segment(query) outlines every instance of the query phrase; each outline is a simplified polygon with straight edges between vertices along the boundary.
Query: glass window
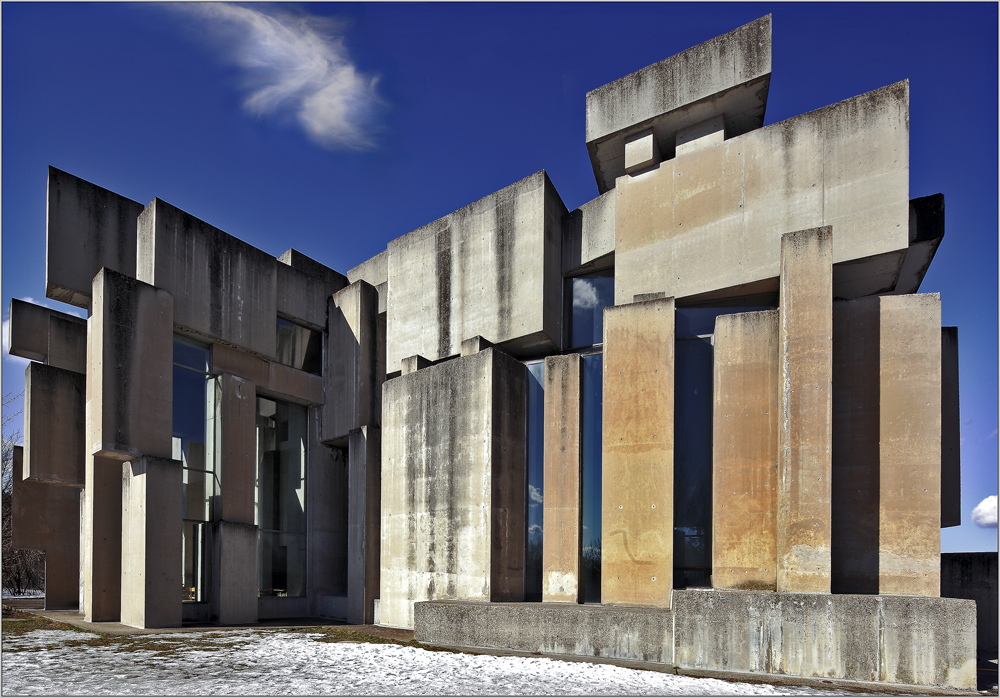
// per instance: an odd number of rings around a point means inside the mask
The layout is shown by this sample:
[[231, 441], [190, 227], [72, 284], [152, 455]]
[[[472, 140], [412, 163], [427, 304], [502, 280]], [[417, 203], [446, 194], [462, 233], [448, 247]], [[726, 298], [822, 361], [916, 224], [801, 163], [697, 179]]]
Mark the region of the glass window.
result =
[[258, 456], [255, 521], [259, 528], [259, 596], [301, 597], [305, 595], [306, 561], [305, 475], [307, 434], [307, 408], [257, 396], [257, 426]]
[[540, 601], [542, 597], [543, 562], [542, 557], [544, 513], [544, 384], [545, 362], [541, 361], [525, 365], [528, 373], [527, 410], [527, 497], [525, 571], [525, 601]]
[[569, 321], [569, 348], [586, 347], [603, 343], [603, 309], [614, 304], [614, 270], [605, 270], [583, 276], [566, 279], [567, 289], [566, 294], [568, 306], [567, 314]]
[[601, 581], [601, 564], [602, 446], [603, 354], [597, 353], [583, 356], [582, 447], [583, 491], [582, 512], [583, 525], [582, 538], [582, 590], [585, 603], [600, 603]]
[[277, 317], [277, 332], [276, 355], [279, 362], [285, 365], [317, 375], [322, 375], [322, 333], [282, 318]]

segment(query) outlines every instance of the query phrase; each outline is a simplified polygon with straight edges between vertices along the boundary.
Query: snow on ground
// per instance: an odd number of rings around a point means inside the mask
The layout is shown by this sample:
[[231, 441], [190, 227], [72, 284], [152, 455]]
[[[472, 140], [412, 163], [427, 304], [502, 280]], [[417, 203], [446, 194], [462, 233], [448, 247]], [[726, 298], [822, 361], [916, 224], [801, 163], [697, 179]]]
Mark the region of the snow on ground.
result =
[[[89, 633], [64, 630], [36, 630], [24, 635], [5, 635], [2, 657], [2, 695], [510, 695], [828, 695], [839, 692], [700, 679], [606, 665], [544, 659], [435, 652], [399, 645], [317, 641], [321, 634], [275, 630], [244, 630], [132, 636], [128, 641], [93, 647], [79, 642], [98, 637]], [[150, 649], [129, 648], [131, 642]]]

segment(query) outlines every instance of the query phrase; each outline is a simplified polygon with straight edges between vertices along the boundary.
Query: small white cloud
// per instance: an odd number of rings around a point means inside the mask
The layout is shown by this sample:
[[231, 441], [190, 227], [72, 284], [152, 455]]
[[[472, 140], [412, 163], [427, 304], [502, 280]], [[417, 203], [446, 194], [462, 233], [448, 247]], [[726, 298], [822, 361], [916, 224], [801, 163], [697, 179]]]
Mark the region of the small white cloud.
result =
[[542, 535], [542, 528], [539, 524], [534, 524], [529, 527], [528, 532], [530, 536], [537, 536]]
[[575, 279], [573, 285], [573, 308], [592, 309], [597, 307], [599, 300], [597, 289], [593, 283], [586, 279]]
[[971, 520], [976, 526], [984, 528], [994, 528], [998, 525], [997, 502], [997, 495], [991, 495], [982, 500], [973, 510], [971, 516]]
[[[529, 496], [532, 502], [539, 504], [543, 504], [543, 495], [539, 489], [529, 484]], [[536, 504], [532, 504], [533, 507]]]
[[195, 15], [208, 34], [207, 40], [225, 53], [227, 58], [242, 68], [247, 92], [243, 107], [253, 115], [287, 115], [294, 119], [312, 140], [329, 149], [346, 148], [364, 150], [375, 147], [370, 120], [372, 110], [380, 101], [376, 92], [378, 77], [362, 74], [353, 63], [344, 44], [344, 24], [335, 20], [271, 7], [265, 12], [257, 6], [242, 6], [225, 3], [175, 3], [167, 7]]
[[8, 363], [18, 366], [25, 367], [30, 361], [21, 357], [13, 356], [9, 354], [10, 340], [9, 334], [10, 328], [10, 323], [9, 318], [2, 319], [2, 346], [3, 360]]

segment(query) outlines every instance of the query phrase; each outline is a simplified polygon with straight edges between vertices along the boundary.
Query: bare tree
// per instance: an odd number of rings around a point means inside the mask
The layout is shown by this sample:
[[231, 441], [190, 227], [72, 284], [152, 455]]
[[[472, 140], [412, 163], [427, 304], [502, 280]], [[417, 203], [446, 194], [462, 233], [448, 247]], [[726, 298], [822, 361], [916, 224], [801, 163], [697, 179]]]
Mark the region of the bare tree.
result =
[[0, 469], [0, 503], [2, 507], [2, 586], [5, 591], [13, 595], [22, 595], [31, 591], [44, 589], [44, 552], [35, 550], [22, 550], [13, 548], [12, 529], [12, 497], [14, 473], [14, 450], [21, 438], [20, 429], [8, 430], [11, 423], [21, 411], [11, 412], [12, 405], [24, 392], [16, 395], [11, 393], [3, 396], [2, 434], [2, 463]]

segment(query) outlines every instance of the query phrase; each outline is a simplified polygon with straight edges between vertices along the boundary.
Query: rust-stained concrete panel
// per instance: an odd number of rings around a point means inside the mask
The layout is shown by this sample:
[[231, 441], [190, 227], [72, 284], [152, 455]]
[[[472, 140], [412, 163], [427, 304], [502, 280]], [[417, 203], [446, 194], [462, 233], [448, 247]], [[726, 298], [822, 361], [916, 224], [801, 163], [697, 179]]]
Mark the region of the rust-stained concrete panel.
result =
[[121, 623], [140, 628], [159, 628], [180, 627], [182, 623], [182, 601], [179, 591], [182, 586], [182, 461], [144, 456], [134, 461], [122, 463], [122, 534]]
[[75, 487], [83, 487], [85, 478], [85, 411], [86, 375], [36, 363], [30, 363], [25, 372], [24, 433], [24, 476], [34, 480]]
[[605, 604], [669, 607], [672, 588], [673, 552], [674, 298], [604, 308], [604, 324], [602, 486], [602, 551], [601, 602]]
[[547, 357], [545, 361], [545, 385], [544, 422], [546, 426], [543, 461], [544, 471], [544, 503], [542, 602], [583, 602], [581, 581], [582, 493], [582, 444], [581, 440], [582, 412], [582, 360], [579, 354]]
[[880, 439], [879, 594], [906, 594], [935, 597], [940, 595], [941, 444], [942, 351], [940, 294], [883, 296], [880, 300]]
[[141, 204], [50, 166], [48, 172], [46, 234], [46, 297], [84, 308], [89, 307], [93, 278], [104, 266], [131, 277], [136, 275], [136, 253], [137, 219], [143, 208]]
[[221, 406], [222, 414], [220, 475], [223, 483], [217, 514], [222, 519], [231, 523], [254, 524], [256, 491], [257, 451], [256, 418], [256, 387], [253, 382], [231, 374], [225, 373], [220, 376], [222, 396]]
[[88, 454], [86, 468], [86, 485], [82, 496], [81, 551], [81, 575], [83, 579], [83, 619], [89, 622], [119, 621], [121, 616], [122, 522], [122, 461]]
[[273, 358], [276, 350], [277, 259], [159, 199], [154, 199], [139, 216], [136, 275], [139, 280], [165, 290], [174, 297], [174, 323], [191, 331]]
[[961, 525], [961, 458], [959, 384], [958, 327], [942, 327], [941, 414], [941, 528]]
[[777, 545], [776, 499], [777, 481], [778, 310], [718, 316], [715, 327], [714, 348], [712, 586], [721, 589], [776, 589]]
[[886, 261], [889, 289], [909, 244], [908, 83], [903, 81], [661, 163], [655, 170], [618, 180], [615, 229], [616, 303], [625, 303], [635, 295], [661, 291], [678, 299], [779, 276], [781, 235], [789, 232], [832, 225], [836, 231], [831, 262], [838, 263], [892, 253]]
[[831, 228], [827, 227], [786, 234], [781, 239], [781, 257], [779, 311], [778, 464], [777, 518], [778, 532], [778, 591], [830, 593], [831, 539], [832, 341], [832, 273], [833, 239]]
[[144, 454], [168, 458], [172, 455], [171, 427], [172, 421], [173, 302], [170, 293], [108, 269], [102, 269], [93, 281], [93, 312], [89, 321], [86, 446], [88, 453], [120, 460], [131, 460]]
[[364, 426], [378, 426], [381, 421], [381, 386], [385, 379], [384, 364], [378, 360], [381, 352], [378, 317], [378, 295], [376, 289], [366, 281], [360, 280], [335, 293], [328, 300], [329, 331], [325, 358], [324, 377], [327, 389], [323, 415], [323, 428], [322, 437], [324, 441], [346, 439], [352, 430]]
[[413, 627], [413, 602], [441, 598], [493, 601], [523, 600], [525, 480], [525, 432], [526, 370], [523, 365], [497, 349], [491, 348], [389, 380], [383, 390], [380, 607], [380, 623], [396, 627]]
[[348, 622], [362, 624], [374, 623], [374, 601], [379, 595], [381, 488], [381, 432], [376, 426], [366, 426], [350, 431], [348, 450], [348, 553], [347, 566]]
[[515, 354], [549, 353], [560, 348], [562, 319], [561, 228], [567, 210], [545, 172], [540, 171], [419, 229], [388, 243], [387, 372], [394, 373], [405, 357], [420, 355], [434, 361], [459, 354], [462, 340], [479, 335]]

